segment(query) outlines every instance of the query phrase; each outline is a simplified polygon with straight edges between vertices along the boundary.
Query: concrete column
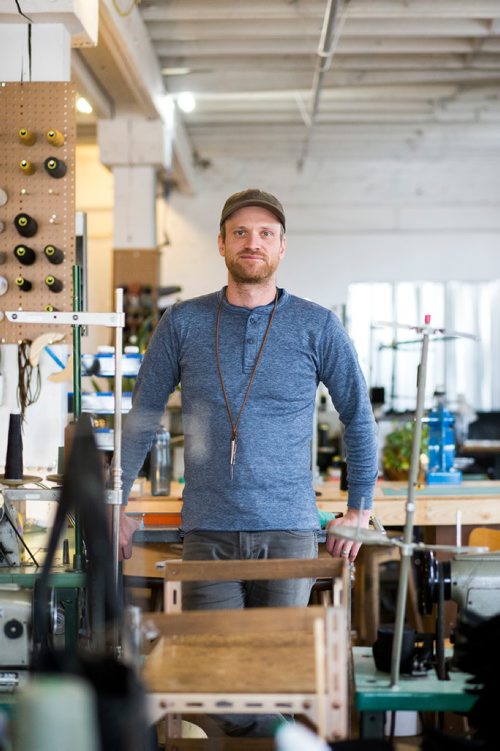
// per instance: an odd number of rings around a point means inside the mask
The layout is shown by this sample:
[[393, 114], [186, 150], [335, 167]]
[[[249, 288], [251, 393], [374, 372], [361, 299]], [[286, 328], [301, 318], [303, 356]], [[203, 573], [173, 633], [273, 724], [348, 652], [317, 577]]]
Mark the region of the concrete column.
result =
[[[81, 46], [94, 46], [97, 42], [98, 14], [98, 0], [28, 0], [19, 4], [24, 15], [20, 14], [13, 0], [0, 0], [0, 80], [6, 82], [51, 81], [58, 82], [71, 80], [71, 48]], [[29, 47], [31, 42], [31, 62]]]
[[145, 249], [157, 247], [156, 228], [156, 168], [150, 165], [130, 165], [124, 166], [116, 165], [112, 167], [114, 179], [114, 189], [115, 201], [114, 206], [113, 247], [123, 249]]
[[157, 171], [170, 168], [172, 130], [160, 120], [150, 120], [143, 118], [122, 116], [111, 120], [101, 120], [98, 125], [98, 139], [101, 161], [113, 171], [115, 184], [114, 227], [114, 247], [121, 249], [153, 249], [157, 247], [156, 210], [156, 195]]
[[[71, 33], [61, 24], [43, 24], [38, 26], [25, 24], [6, 24], [0, 26], [0, 80], [12, 82], [25, 81], [69, 81], [71, 77]], [[28, 31], [31, 27], [31, 74], [29, 64]]]

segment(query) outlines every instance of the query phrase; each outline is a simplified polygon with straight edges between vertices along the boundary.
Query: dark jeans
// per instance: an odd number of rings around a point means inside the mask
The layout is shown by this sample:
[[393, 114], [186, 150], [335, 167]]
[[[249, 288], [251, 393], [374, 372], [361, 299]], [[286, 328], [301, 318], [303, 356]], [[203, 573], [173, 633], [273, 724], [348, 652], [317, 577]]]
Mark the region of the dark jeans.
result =
[[[183, 560], [216, 560], [292, 558], [316, 558], [318, 553], [317, 534], [314, 530], [296, 531], [271, 530], [252, 532], [215, 532], [211, 531], [191, 532], [184, 537], [183, 548]], [[231, 609], [247, 607], [275, 607], [304, 606], [308, 604], [311, 588], [314, 582], [311, 578], [269, 581], [183, 582], [183, 610]]]
[[[272, 530], [253, 532], [216, 532], [210, 531], [190, 532], [183, 538], [183, 560], [214, 560], [296, 558], [316, 558], [318, 553], [317, 533], [311, 530], [299, 531]], [[308, 604], [311, 588], [314, 582], [309, 578], [291, 580], [206, 582], [184, 582], [182, 600], [184, 610], [230, 609], [248, 607], [283, 607], [304, 606]], [[235, 737], [272, 737], [278, 724], [288, 719], [282, 715], [260, 714], [243, 714], [211, 715], [211, 717], [226, 734]]]

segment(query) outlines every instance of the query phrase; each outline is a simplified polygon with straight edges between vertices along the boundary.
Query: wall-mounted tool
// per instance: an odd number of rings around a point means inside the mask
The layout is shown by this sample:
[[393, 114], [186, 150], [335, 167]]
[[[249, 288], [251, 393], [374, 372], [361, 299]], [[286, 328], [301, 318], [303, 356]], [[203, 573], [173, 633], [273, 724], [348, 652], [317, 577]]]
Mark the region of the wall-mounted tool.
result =
[[18, 132], [18, 136], [20, 141], [27, 146], [31, 146], [35, 143], [36, 139], [35, 133], [31, 131], [26, 128], [21, 128]]
[[28, 280], [21, 276], [18, 276], [15, 281], [15, 283], [19, 289], [25, 292], [28, 292], [32, 290], [32, 282]]
[[[31, 344], [29, 354], [29, 361], [32, 367], [36, 367], [39, 363], [40, 357], [42, 352], [47, 349], [49, 345], [59, 342], [64, 338], [64, 334], [57, 332], [47, 332], [37, 337]], [[64, 365], [60, 366], [64, 368]]]
[[46, 140], [51, 144], [57, 147], [63, 146], [65, 141], [64, 136], [59, 130], [51, 129], [46, 132]]
[[4, 276], [0, 276], [0, 296], [5, 295], [8, 290], [9, 286], [7, 278]]
[[31, 237], [35, 235], [38, 230], [38, 224], [36, 220], [28, 214], [24, 213], [19, 213], [14, 219], [14, 225], [19, 234], [24, 237]]
[[67, 169], [66, 165], [64, 161], [51, 156], [44, 161], [44, 165], [45, 169], [50, 176], [57, 179], [64, 177], [66, 173]]
[[13, 254], [18, 261], [22, 264], [27, 266], [31, 265], [35, 262], [36, 258], [36, 253], [32, 248], [25, 245], [17, 245], [14, 250]]
[[28, 160], [24, 159], [22, 159], [19, 163], [19, 167], [22, 173], [26, 175], [31, 175], [35, 173], [36, 169], [36, 167], [34, 163]]
[[50, 244], [44, 247], [44, 253], [48, 261], [52, 264], [57, 265], [61, 264], [64, 260], [64, 255], [63, 251]]
[[51, 275], [45, 276], [45, 283], [49, 289], [53, 292], [58, 293], [63, 290], [63, 282], [59, 279]]

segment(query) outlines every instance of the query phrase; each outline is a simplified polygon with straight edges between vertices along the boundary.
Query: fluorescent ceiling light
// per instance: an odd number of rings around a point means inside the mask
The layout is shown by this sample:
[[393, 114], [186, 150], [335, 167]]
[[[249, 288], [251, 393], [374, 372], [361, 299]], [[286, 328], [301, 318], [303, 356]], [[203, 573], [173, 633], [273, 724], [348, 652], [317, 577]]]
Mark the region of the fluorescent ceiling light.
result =
[[93, 112], [93, 108], [89, 102], [83, 96], [78, 96], [76, 102], [76, 107], [77, 111], [83, 114], [90, 114]]
[[183, 112], [188, 113], [192, 112], [196, 106], [196, 102], [195, 98], [191, 92], [183, 92], [178, 95], [176, 100], [179, 107]]
[[180, 76], [189, 74], [191, 72], [191, 68], [187, 67], [166, 67], [161, 70], [161, 74], [168, 76]]

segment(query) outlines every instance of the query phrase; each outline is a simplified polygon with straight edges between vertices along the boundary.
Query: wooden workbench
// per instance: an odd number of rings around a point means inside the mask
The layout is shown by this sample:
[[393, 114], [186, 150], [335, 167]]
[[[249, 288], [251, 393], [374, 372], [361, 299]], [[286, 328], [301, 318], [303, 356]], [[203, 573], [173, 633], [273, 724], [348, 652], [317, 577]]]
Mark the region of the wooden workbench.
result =
[[[457, 511], [461, 511], [463, 525], [479, 526], [500, 524], [500, 481], [466, 481], [457, 486], [424, 486], [417, 490], [414, 524], [421, 526], [439, 527], [456, 525]], [[403, 483], [379, 481], [376, 486], [374, 498], [374, 512], [384, 526], [400, 526], [404, 525], [407, 486]], [[183, 485], [173, 482], [171, 495], [155, 497], [147, 494], [139, 499], [130, 499], [127, 508], [127, 513], [137, 516], [157, 514], [181, 514]], [[318, 508], [325, 511], [344, 512], [347, 504], [347, 492], [340, 491], [338, 480], [315, 484]]]

